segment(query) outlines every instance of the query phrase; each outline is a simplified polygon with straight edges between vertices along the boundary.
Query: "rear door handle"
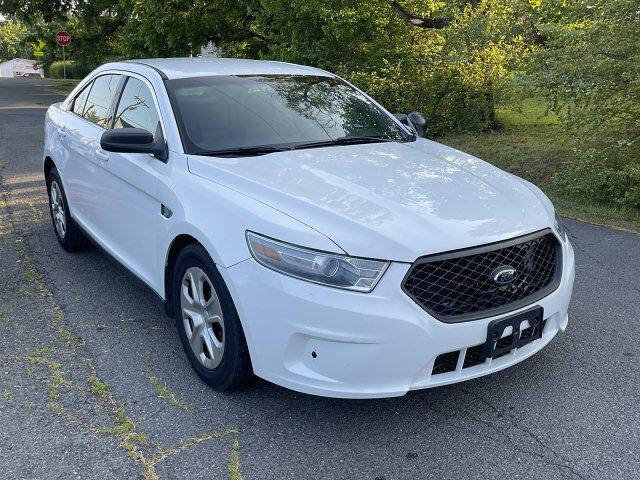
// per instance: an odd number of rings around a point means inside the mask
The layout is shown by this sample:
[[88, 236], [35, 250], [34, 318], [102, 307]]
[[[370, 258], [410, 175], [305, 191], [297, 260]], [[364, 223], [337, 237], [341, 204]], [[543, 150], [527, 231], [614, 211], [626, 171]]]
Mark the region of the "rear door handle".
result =
[[102, 151], [98, 149], [96, 149], [95, 152], [95, 156], [102, 162], [107, 162], [109, 161], [109, 157], [108, 154], [107, 154]]

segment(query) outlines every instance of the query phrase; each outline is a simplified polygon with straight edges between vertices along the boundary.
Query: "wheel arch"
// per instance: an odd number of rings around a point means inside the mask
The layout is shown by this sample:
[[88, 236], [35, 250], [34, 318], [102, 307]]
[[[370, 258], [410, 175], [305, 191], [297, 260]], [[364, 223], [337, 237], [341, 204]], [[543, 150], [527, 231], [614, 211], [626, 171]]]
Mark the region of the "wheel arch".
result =
[[164, 268], [164, 275], [163, 279], [164, 289], [164, 306], [166, 315], [173, 318], [173, 313], [172, 309], [173, 297], [171, 283], [177, 258], [181, 251], [187, 246], [193, 244], [199, 245], [208, 250], [198, 239], [190, 234], [182, 233], [173, 238], [166, 253]]
[[56, 168], [56, 165], [54, 161], [51, 156], [47, 156], [44, 158], [43, 167], [43, 171], [45, 179], [45, 181], [48, 177], [50, 173], [53, 168]]
[[243, 333], [249, 349], [249, 355], [253, 351], [251, 337], [251, 332], [248, 330], [249, 326], [245, 324], [241, 311], [241, 307], [238, 303], [238, 299], [235, 294], [235, 288], [228, 275], [224, 264], [218, 254], [219, 253], [209, 241], [205, 235], [199, 236], [199, 230], [191, 228], [187, 224], [183, 224], [181, 230], [173, 235], [171, 241], [166, 249], [166, 256], [164, 266], [163, 287], [165, 312], [168, 317], [174, 318], [173, 302], [176, 300], [173, 297], [172, 281], [178, 256], [183, 249], [192, 244], [201, 246], [207, 252], [224, 283], [225, 288], [237, 313]]
[[173, 316], [171, 311], [172, 293], [171, 283], [177, 258], [181, 251], [187, 246], [191, 244], [200, 245], [208, 254], [224, 280], [228, 289], [230, 289], [227, 276], [225, 271], [226, 265], [213, 244], [211, 243], [206, 235], [198, 229], [189, 224], [183, 222], [167, 237], [172, 240], [165, 244], [163, 249], [165, 253], [164, 262], [161, 266], [163, 273], [161, 278], [162, 284], [158, 293], [164, 294], [164, 299], [165, 311], [169, 317]]

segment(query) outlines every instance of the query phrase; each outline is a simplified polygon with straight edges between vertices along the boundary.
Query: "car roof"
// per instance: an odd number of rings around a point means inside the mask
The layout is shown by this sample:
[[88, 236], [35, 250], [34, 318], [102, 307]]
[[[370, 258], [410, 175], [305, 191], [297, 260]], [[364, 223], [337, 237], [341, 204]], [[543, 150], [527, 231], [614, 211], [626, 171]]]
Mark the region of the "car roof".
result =
[[[169, 79], [219, 75], [281, 74], [289, 74], [331, 76], [329, 72], [311, 67], [282, 62], [244, 59], [222, 58], [155, 58], [151, 59], [142, 59], [130, 60], [117, 63], [134, 63], [149, 66]], [[103, 67], [115, 66], [118, 64], [108, 64]]]

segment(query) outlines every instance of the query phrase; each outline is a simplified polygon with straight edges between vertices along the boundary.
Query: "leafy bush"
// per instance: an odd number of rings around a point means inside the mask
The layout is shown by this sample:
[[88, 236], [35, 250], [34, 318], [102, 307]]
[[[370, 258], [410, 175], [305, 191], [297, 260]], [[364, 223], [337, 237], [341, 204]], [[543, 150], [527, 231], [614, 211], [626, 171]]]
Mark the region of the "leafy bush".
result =
[[573, 163], [565, 170], [556, 175], [556, 181], [561, 190], [571, 197], [588, 201], [631, 208], [640, 209], [640, 163], [622, 163], [612, 161], [600, 150], [590, 149], [581, 153]]
[[397, 68], [382, 69], [372, 72], [340, 72], [342, 76], [358, 86], [393, 112], [404, 112], [419, 111], [425, 115], [428, 123], [428, 135], [435, 136], [448, 132], [484, 131], [494, 126], [494, 92], [490, 85], [475, 85], [471, 79], [458, 76], [455, 72], [455, 65], [443, 65], [428, 72], [415, 72], [407, 73]]
[[537, 84], [560, 113], [566, 128], [576, 139], [576, 158], [558, 178], [564, 192], [578, 198], [589, 198], [605, 204], [640, 208], [640, 67], [640, 43], [638, 39], [638, 0], [617, 0], [613, 1], [591, 0], [551, 0], [539, 3], [536, 12], [538, 25], [547, 45], [532, 55], [530, 78]]
[[66, 77], [72, 79], [83, 79], [89, 72], [91, 70], [84, 66], [78, 64], [74, 61], [68, 60], [66, 62], [58, 61], [52, 63], [48, 69], [48, 78], [64, 78], [64, 68], [66, 63]]

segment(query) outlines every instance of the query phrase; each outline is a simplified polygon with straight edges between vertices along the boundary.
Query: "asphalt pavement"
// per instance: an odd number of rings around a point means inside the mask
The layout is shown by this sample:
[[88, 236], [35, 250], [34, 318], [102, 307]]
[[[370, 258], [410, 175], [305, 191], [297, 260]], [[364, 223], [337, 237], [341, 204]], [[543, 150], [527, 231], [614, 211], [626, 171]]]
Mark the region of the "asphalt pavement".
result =
[[84, 478], [315, 479], [613, 479], [636, 479], [640, 470], [640, 342], [637, 335], [640, 318], [640, 236], [571, 220], [565, 220], [576, 252], [577, 274], [568, 329], [532, 358], [496, 374], [460, 384], [406, 394], [400, 398], [358, 401], [328, 399], [296, 393], [260, 380], [244, 390], [219, 394], [205, 386], [192, 371], [180, 346], [174, 322], [163, 315], [161, 303], [141, 282], [94, 248], [75, 254], [65, 253], [57, 243], [48, 214], [41, 164], [44, 116], [48, 105], [63, 99], [40, 80], [0, 79], [0, 479]]

